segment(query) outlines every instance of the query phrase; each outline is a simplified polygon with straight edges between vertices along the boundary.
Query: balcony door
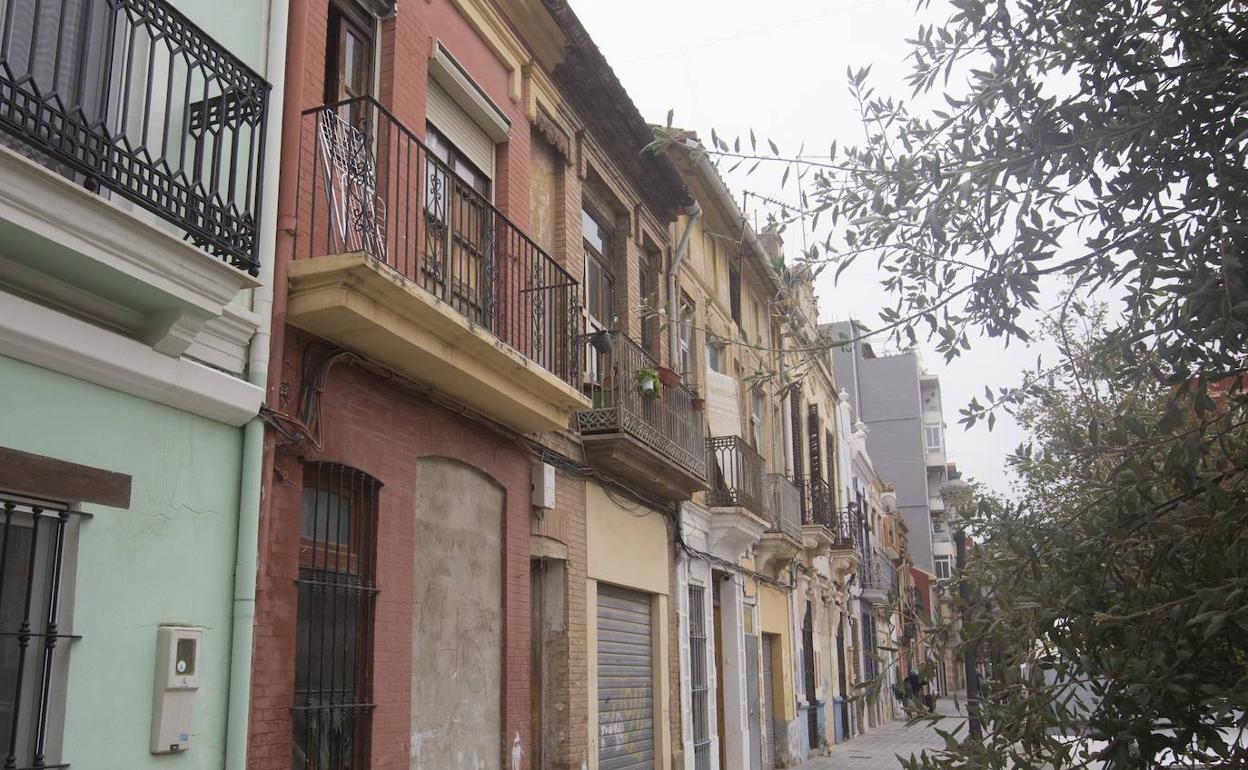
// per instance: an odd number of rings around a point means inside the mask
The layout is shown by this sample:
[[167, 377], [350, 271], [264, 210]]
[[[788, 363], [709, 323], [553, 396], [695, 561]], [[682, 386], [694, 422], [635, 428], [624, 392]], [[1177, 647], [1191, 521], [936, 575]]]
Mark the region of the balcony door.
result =
[[[611, 265], [613, 250], [612, 232], [605, 219], [583, 208], [582, 213], [582, 229], [585, 264], [584, 286], [588, 333], [614, 329], [615, 310], [614, 306], [615, 280]], [[609, 389], [604, 380], [607, 374], [608, 354], [599, 352], [591, 346], [586, 347], [586, 382]]]
[[493, 331], [498, 279], [498, 268], [496, 223], [491, 203], [495, 145], [493, 140], [452, 98], [448, 92], [431, 79], [428, 84], [426, 137], [425, 206], [426, 239], [422, 283], [462, 314]]
[[379, 192], [378, 178], [377, 117], [365, 99], [372, 95], [375, 50], [374, 39], [375, 20], [350, 1], [330, 3], [327, 19], [324, 102], [338, 107], [324, 114], [317, 124], [317, 137], [331, 237], [329, 252], [363, 251], [382, 261], [386, 260], [386, 202]]

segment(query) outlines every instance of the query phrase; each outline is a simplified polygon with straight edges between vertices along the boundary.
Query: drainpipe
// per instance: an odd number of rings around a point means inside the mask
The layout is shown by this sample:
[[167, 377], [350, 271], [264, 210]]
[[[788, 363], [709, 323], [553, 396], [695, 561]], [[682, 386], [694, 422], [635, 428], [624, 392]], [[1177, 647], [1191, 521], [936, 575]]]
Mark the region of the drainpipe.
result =
[[[226, 770], [246, 770], [254, 627], [259, 527], [265, 436], [264, 424], [257, 416], [244, 427], [241, 467], [239, 513], [237, 525], [226, 729]], [[267, 247], [261, 253], [260, 284], [252, 293], [252, 310], [259, 318], [260, 327], [250, 342], [248, 354], [248, 381], [264, 390], [267, 385], [271, 339], [275, 253]], [[275, 244], [279, 179], [279, 163], [273, 161], [281, 152], [282, 114], [285, 96], [284, 81], [276, 84], [270, 92], [265, 140], [268, 158], [263, 174], [264, 193], [261, 203], [264, 213], [261, 230], [262, 243]], [[268, 77], [285, 72], [289, 13], [288, 0], [270, 0], [265, 70]]]
[[679, 241], [667, 275], [669, 350], [669, 364], [674, 369], [679, 357], [679, 331], [680, 305], [677, 290], [677, 278], [679, 269], [687, 253], [694, 222], [700, 218], [702, 210], [695, 200], [686, 210], [687, 222]]

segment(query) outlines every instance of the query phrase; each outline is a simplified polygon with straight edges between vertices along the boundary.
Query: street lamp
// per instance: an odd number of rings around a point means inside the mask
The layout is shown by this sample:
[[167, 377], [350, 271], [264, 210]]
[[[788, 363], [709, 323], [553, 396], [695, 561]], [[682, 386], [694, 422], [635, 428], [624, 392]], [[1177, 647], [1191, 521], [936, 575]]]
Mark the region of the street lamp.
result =
[[[957, 520], [957, 530], [955, 534], [956, 558], [956, 568], [959, 574], [958, 589], [962, 602], [963, 628], [970, 619], [970, 586], [962, 573], [965, 566], [966, 550], [966, 533], [961, 514], [960, 508], [971, 491], [971, 485], [959, 477], [949, 481], [941, 487], [941, 497], [947, 499], [946, 505], [951, 509]], [[979, 680], [977, 666], [977, 657], [975, 645], [970, 642], [963, 650], [968, 707], [968, 726], [970, 736], [977, 739], [982, 737], [981, 726], [977, 716], [979, 700]]]

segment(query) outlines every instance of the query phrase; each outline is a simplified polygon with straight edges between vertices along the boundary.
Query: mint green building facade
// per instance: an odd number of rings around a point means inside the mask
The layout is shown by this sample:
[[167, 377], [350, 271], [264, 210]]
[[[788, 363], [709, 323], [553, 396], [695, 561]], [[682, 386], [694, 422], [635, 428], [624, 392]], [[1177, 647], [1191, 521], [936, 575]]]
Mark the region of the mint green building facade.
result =
[[258, 419], [266, 375], [286, 31], [286, 0], [186, 0], [171, 4], [149, 0], [13, 0], [0, 30], [9, 42], [0, 90], [0, 767], [240, 769], [244, 767], [263, 429]]

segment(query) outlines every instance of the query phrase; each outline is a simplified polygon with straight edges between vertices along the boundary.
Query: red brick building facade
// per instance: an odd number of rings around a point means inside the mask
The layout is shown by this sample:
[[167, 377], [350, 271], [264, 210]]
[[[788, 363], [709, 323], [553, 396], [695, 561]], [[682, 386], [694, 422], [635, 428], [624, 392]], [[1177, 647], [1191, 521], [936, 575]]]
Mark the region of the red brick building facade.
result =
[[[571, 410], [563, 428], [538, 432], [472, 401], [454, 386], [431, 386], [403, 366], [401, 333], [355, 345], [352, 330], [320, 335], [308, 309], [315, 281], [293, 267], [362, 250], [403, 274], [390, 279], [404, 291], [428, 277], [429, 269], [400, 262], [428, 232], [429, 202], [405, 202], [406, 190], [428, 193], [430, 161], [417, 159], [407, 177], [395, 176], [396, 156], [377, 149], [399, 135], [421, 154], [449, 146], [443, 161], [493, 204], [497, 225], [521, 233], [577, 282], [586, 280], [581, 211], [597, 211], [611, 237], [616, 327], [640, 339], [644, 325], [638, 299], [650, 293], [662, 302], [660, 274], [669, 256], [668, 226], [684, 195], [677, 175], [665, 159], [641, 156], [649, 130], [564, 1], [399, 0], [397, 8], [360, 0], [292, 0], [284, 115], [272, 359], [267, 407], [272, 410], [262, 515], [248, 766], [254, 768], [583, 767], [590, 755], [587, 572], [585, 501], [589, 476]], [[349, 214], [377, 199], [385, 232], [370, 245], [363, 223], [336, 250], [326, 245], [324, 196], [350, 197]], [[362, 130], [370, 167], [353, 177], [320, 125], [331, 114]], [[445, 86], [469, 115], [497, 128], [487, 155], [473, 154], [472, 133], [434, 108]], [[532, 504], [532, 469], [545, 459], [558, 463], [554, 507], [539, 512]], [[536, 337], [583, 341], [585, 319], [578, 313], [569, 327], [505, 340], [529, 352]], [[370, 318], [398, 312], [405, 296], [384, 293], [352, 298]], [[548, 574], [556, 575], [556, 621], [543, 626], [539, 615]], [[670, 696], [676, 702], [679, 685], [675, 645], [655, 653], [671, 667]], [[489, 310], [471, 309], [467, 333], [479, 336]], [[322, 105], [363, 95], [371, 101], [314, 113]], [[447, 294], [420, 311], [444, 313], [454, 298]], [[680, 709], [671, 709], [670, 733], [680, 735]], [[343, 295], [357, 289], [350, 277], [333, 289]], [[399, 215], [414, 213], [427, 221], [411, 227]], [[665, 623], [677, 634], [674, 602]], [[563, 363], [546, 352], [539, 364]]]

